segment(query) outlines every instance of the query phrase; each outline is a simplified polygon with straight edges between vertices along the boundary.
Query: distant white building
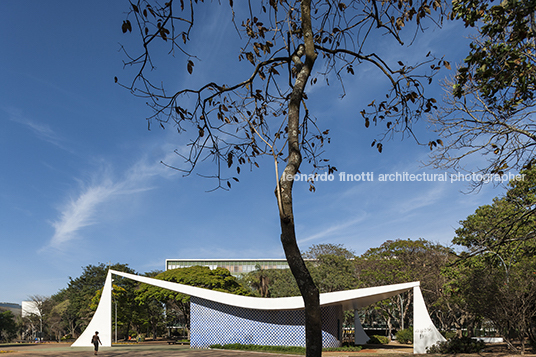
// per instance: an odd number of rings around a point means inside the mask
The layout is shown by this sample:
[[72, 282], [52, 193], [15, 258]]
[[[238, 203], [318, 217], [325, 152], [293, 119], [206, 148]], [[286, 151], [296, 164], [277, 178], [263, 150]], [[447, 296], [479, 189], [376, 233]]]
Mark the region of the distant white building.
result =
[[166, 259], [165, 270], [190, 267], [193, 266], [206, 266], [213, 270], [219, 267], [229, 270], [232, 275], [235, 276], [248, 273], [256, 270], [257, 265], [262, 269], [288, 269], [289, 267], [286, 259]]
[[41, 316], [40, 311], [38, 307], [37, 302], [33, 301], [22, 301], [22, 318], [34, 315]]

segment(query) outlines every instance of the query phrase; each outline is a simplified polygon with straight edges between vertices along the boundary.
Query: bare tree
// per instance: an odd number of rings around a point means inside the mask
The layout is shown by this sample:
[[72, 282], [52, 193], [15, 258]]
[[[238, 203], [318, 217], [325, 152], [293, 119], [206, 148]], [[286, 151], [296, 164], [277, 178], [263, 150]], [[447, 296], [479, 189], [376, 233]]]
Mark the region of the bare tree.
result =
[[[445, 83], [446, 96], [444, 106], [430, 119], [445, 142], [433, 156], [430, 164], [440, 168], [477, 173], [481, 176], [473, 176], [473, 188], [477, 188], [494, 177], [500, 177], [509, 170], [519, 170], [532, 164], [535, 155], [536, 139], [536, 123], [534, 119], [536, 108], [534, 93], [536, 86], [536, 58], [534, 54], [536, 47], [536, 29], [534, 19], [536, 8], [535, 2], [519, 1], [503, 1], [499, 3], [482, 0], [462, 0], [454, 2], [452, 16], [463, 21], [466, 27], [474, 27], [477, 31], [468, 50], [468, 55], [457, 69], [457, 74], [450, 80]], [[465, 160], [474, 154], [482, 154], [488, 162], [477, 167], [472, 166], [465, 170]]]
[[31, 327], [33, 332], [39, 331], [42, 339], [43, 325], [46, 321], [48, 311], [51, 304], [50, 298], [40, 295], [33, 295], [29, 297], [31, 304], [29, 307], [29, 311], [23, 311], [23, 316], [26, 324]]
[[[315, 85], [318, 80], [336, 80], [340, 84], [335, 88], [344, 96], [344, 76], [354, 75], [357, 67], [374, 68], [388, 81], [385, 98], [370, 103], [361, 113], [365, 126], [380, 125], [385, 129], [385, 136], [373, 141], [373, 146], [381, 153], [384, 139], [395, 133], [411, 134], [412, 123], [434, 107], [435, 99], [425, 96], [424, 88], [442, 66], [450, 66], [447, 62], [428, 54], [418, 63], [406, 63], [401, 59], [391, 63], [377, 55], [377, 35], [392, 39], [392, 47], [405, 45], [401, 30], [407, 27], [410, 44], [421, 30], [441, 21], [444, 8], [440, 0], [400, 0], [396, 1], [280, 0], [244, 1], [237, 5], [231, 0], [227, 9], [241, 46], [238, 50], [236, 68], [243, 77], [231, 76], [228, 83], [208, 82], [197, 88], [176, 88], [165, 84], [154, 74], [156, 54], [165, 45], [188, 73], [194, 74], [197, 57], [188, 51], [198, 17], [204, 10], [200, 1], [171, 0], [163, 4], [148, 0], [140, 0], [132, 4], [122, 26], [123, 33], [137, 32], [142, 45], [136, 50], [123, 48], [127, 59], [124, 65], [134, 67], [136, 72], [131, 83], [115, 80], [136, 95], [147, 99], [154, 112], [148, 120], [149, 125], [156, 123], [163, 127], [172, 125], [180, 132], [190, 136], [187, 153], [176, 151], [185, 161], [185, 167], [173, 167], [189, 175], [206, 160], [214, 161], [214, 172], [202, 175], [216, 180], [216, 188], [229, 189], [243, 167], [256, 167], [261, 156], [269, 156], [273, 161], [276, 175], [275, 194], [279, 212], [282, 244], [290, 267], [305, 302], [307, 356], [320, 356], [322, 347], [319, 293], [305, 265], [297, 245], [293, 209], [293, 186], [295, 175], [301, 173], [303, 161], [310, 165], [310, 189], [314, 190], [315, 175], [324, 170], [331, 175], [336, 169], [322, 156], [324, 143], [329, 142], [329, 129], [320, 126], [308, 107], [306, 88]], [[229, 53], [218, 53], [222, 58]]]
[[[472, 184], [475, 189], [488, 182], [497, 183], [503, 183], [502, 177], [510, 169], [519, 170], [532, 164], [536, 148], [536, 122], [534, 118], [536, 111], [535, 103], [531, 101], [526, 101], [508, 112], [487, 103], [474, 82], [469, 83], [460, 98], [453, 95], [452, 89], [456, 82], [446, 80], [444, 84], [445, 92], [444, 103], [434, 116], [430, 116], [430, 121], [438, 132], [440, 137], [445, 140], [432, 154], [430, 163], [438, 168], [450, 170], [457, 172], [471, 173]], [[486, 164], [477, 167], [471, 165], [467, 168], [464, 160], [475, 154], [480, 154], [486, 158]]]

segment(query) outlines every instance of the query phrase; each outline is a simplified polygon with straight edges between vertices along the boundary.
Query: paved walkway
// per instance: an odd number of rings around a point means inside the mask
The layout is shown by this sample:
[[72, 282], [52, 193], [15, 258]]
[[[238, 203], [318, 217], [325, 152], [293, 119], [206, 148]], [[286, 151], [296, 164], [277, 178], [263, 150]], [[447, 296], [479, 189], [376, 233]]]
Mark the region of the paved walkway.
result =
[[[234, 352], [207, 350], [192, 350], [187, 346], [165, 345], [161, 344], [157, 345], [149, 345], [141, 344], [139, 345], [116, 345], [110, 348], [100, 347], [98, 355], [103, 357], [118, 356], [155, 356], [163, 357], [176, 356], [209, 357], [228, 357], [238, 355]], [[13, 346], [0, 347], [0, 356], [4, 356], [8, 357], [13, 356], [67, 356], [71, 357], [94, 356], [93, 347], [79, 347], [73, 348], [67, 345], [61, 344], [40, 344], [42, 345], [18, 346]], [[244, 357], [248, 357], [248, 354], [240, 354]], [[262, 357], [259, 353], [254, 355]], [[2, 353], [7, 351], [9, 353]]]
[[[293, 355], [287, 355], [270, 353], [239, 351], [232, 351], [201, 349], [190, 349], [189, 346], [173, 345], [169, 345], [161, 343], [144, 343], [133, 345], [116, 345], [107, 348], [103, 347], [99, 348], [98, 356], [109, 357], [113, 356], [136, 357], [168, 357], [172, 356], [181, 357], [269, 357], [283, 356], [288, 357]], [[73, 348], [66, 344], [45, 343], [47, 344], [0, 346], [0, 355], [8, 357], [37, 356], [74, 357], [93, 356], [93, 348], [89, 347], [83, 347]], [[361, 357], [368, 356], [375, 356], [387, 354], [391, 356], [407, 356], [413, 352], [411, 348], [399, 348], [395, 349], [369, 350], [355, 353], [347, 352], [332, 352], [324, 353], [323, 356], [328, 357], [351, 356]]]

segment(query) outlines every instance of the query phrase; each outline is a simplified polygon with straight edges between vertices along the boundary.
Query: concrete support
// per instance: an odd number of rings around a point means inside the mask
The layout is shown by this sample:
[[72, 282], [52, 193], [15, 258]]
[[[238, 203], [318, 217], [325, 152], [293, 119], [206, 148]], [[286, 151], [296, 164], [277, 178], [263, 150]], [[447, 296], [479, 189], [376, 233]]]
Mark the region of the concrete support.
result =
[[419, 286], [413, 288], [414, 298], [414, 311], [413, 316], [414, 320], [413, 331], [414, 339], [413, 350], [415, 354], [422, 354], [426, 353], [426, 348], [432, 346], [438, 342], [446, 340], [435, 327], [429, 315]]
[[355, 345], [362, 345], [367, 343], [369, 339], [369, 337], [365, 332], [361, 324], [359, 317], [359, 313], [358, 309], [354, 309], [354, 324], [355, 328], [354, 329]]
[[112, 341], [112, 322], [111, 318], [112, 314], [112, 272], [109, 270], [102, 293], [101, 298], [96, 311], [92, 319], [87, 327], [81, 335], [70, 347], [92, 347], [91, 341], [94, 334], [97, 330], [99, 332], [99, 336], [103, 347], [111, 347]]

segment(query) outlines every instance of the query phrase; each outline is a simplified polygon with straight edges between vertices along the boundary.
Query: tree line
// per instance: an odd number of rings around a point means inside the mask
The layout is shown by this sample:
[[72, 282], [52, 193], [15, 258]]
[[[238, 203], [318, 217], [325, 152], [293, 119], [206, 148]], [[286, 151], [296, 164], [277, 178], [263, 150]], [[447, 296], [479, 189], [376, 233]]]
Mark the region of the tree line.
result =
[[[525, 181], [512, 181], [505, 194], [495, 198], [491, 204], [479, 207], [474, 213], [461, 222], [450, 247], [422, 239], [405, 239], [389, 240], [358, 255], [340, 244], [314, 244], [302, 254], [315, 284], [321, 293], [415, 281], [421, 281], [421, 289], [431, 317], [438, 329], [451, 336], [472, 336], [486, 329], [494, 335], [502, 336], [512, 349], [524, 351], [526, 342], [536, 343], [536, 250], [534, 210], [536, 206], [536, 166], [521, 171], [525, 176]], [[44, 339], [57, 341], [77, 337], [88, 324], [98, 304], [108, 269], [137, 274], [126, 264], [106, 265], [102, 264], [85, 266], [80, 277], [69, 279], [67, 286], [51, 297], [31, 296], [41, 314], [16, 319], [9, 311], [0, 313], [0, 339], [5, 341], [15, 338], [36, 336], [31, 333], [42, 330]], [[189, 323], [189, 296], [115, 276], [113, 284], [113, 315], [117, 314], [117, 335], [120, 340], [141, 336], [152, 339], [180, 335], [188, 339]], [[224, 267], [211, 270], [207, 267], [194, 266], [187, 268], [146, 272], [144, 276], [236, 294], [273, 298], [300, 295], [299, 288], [290, 269], [263, 269], [259, 266], [252, 272], [235, 278]], [[412, 325], [412, 292], [409, 291], [358, 311], [363, 326], [382, 326], [388, 338], [396, 331]], [[346, 311], [345, 326], [353, 326], [354, 312]]]

